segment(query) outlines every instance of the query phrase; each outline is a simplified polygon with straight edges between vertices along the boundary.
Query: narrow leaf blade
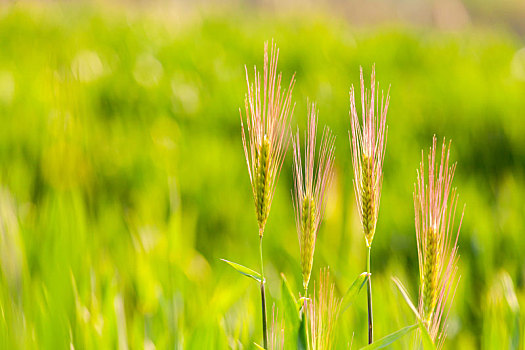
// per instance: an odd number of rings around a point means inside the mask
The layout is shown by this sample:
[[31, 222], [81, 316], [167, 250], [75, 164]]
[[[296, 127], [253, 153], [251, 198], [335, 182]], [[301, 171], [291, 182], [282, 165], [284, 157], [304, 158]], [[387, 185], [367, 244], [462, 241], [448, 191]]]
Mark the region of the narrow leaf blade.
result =
[[416, 316], [421, 333], [422, 342], [423, 344], [423, 348], [426, 349], [435, 350], [436, 347], [419, 313], [416, 308], [412, 302], [408, 293], [406, 289], [403, 285], [400, 280], [393, 276], [392, 279], [398, 288], [406, 302]]
[[305, 318], [303, 314], [298, 331], [297, 349], [300, 350], [308, 350], [307, 337], [306, 333], [307, 331], [306, 327], [308, 326], [306, 323], [306, 316]]
[[284, 331], [285, 349], [298, 349], [298, 331], [300, 327], [300, 320], [299, 305], [289, 284], [284, 274], [281, 272], [281, 309], [283, 312], [285, 323]]
[[225, 259], [220, 259], [225, 262], [235, 269], [235, 270], [244, 275], [248, 277], [250, 277], [261, 283], [262, 279], [261, 275], [257, 272], [246, 267], [242, 265], [229, 261]]
[[345, 294], [343, 298], [342, 309], [343, 312], [347, 310], [350, 305], [355, 301], [355, 299], [359, 293], [366, 283], [370, 275], [369, 273], [363, 272], [356, 278], [350, 287]]
[[367, 350], [384, 348], [390, 345], [397, 340], [407, 334], [411, 332], [418, 327], [418, 324], [413, 324], [415, 325], [408, 326], [397, 331], [385, 337], [378, 340], [373, 343], [361, 348], [361, 350]]
[[422, 321], [418, 321], [423, 345], [423, 349], [428, 350], [436, 350], [436, 347], [427, 329]]
[[399, 279], [395, 277], [392, 277], [393, 282], [395, 283], [402, 295], [408, 305], [414, 313], [417, 319], [421, 321], [421, 318], [417, 309], [412, 302], [409, 295], [407, 291]]
[[294, 326], [298, 325], [300, 320], [297, 300], [296, 300], [285, 276], [282, 272], [281, 275], [281, 289], [282, 301], [285, 314], [285, 319], [291, 322]]

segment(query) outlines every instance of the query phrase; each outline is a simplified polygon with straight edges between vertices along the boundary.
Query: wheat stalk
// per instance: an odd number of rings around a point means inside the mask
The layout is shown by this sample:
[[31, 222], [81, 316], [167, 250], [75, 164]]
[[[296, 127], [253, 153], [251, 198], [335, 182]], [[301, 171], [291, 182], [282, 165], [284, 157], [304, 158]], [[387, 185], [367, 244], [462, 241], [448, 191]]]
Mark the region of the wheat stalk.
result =
[[325, 127], [323, 133], [320, 148], [317, 157], [317, 166], [315, 165], [316, 151], [317, 113], [315, 103], [309, 105], [308, 118], [308, 126], [305, 138], [304, 173], [301, 158], [300, 138], [298, 129], [292, 143], [293, 147], [294, 171], [294, 190], [292, 194], [300, 249], [303, 280], [303, 286], [306, 292], [309, 283], [313, 262], [317, 234], [326, 206], [326, 191], [334, 176], [334, 161], [335, 139], [329, 128]]
[[437, 169], [436, 150], [437, 139], [434, 135], [428, 158], [428, 183], [425, 182], [425, 172], [423, 151], [414, 192], [415, 226], [416, 232], [420, 275], [419, 312], [422, 316], [433, 341], [442, 348], [446, 333], [446, 322], [448, 314], [444, 312], [452, 301], [457, 285], [458, 239], [464, 212], [463, 210], [457, 232], [453, 232], [458, 196], [455, 188], [451, 188], [456, 167], [456, 163], [450, 165], [450, 144], [446, 147], [445, 139], [443, 139], [440, 164]]
[[[362, 109], [362, 120], [360, 124], [355, 103], [355, 91], [353, 85], [350, 90], [351, 129], [350, 142], [354, 175], [353, 182], [358, 211], [364, 234], [367, 248], [367, 272], [370, 273], [370, 259], [371, 247], [375, 233], [379, 209], [383, 176], [382, 170], [385, 151], [387, 134], [386, 119], [389, 102], [389, 95], [387, 91], [386, 99], [381, 92], [381, 104], [376, 94], [375, 69], [373, 65], [371, 77], [371, 92], [365, 91], [362, 67], [360, 71], [361, 103]], [[369, 275], [367, 288], [369, 345], [373, 340], [373, 323], [371, 278]]]
[[247, 93], [245, 97], [246, 133], [244, 126], [242, 113], [239, 109], [241, 122], [242, 136], [242, 141], [252, 189], [259, 231], [259, 249], [261, 269], [261, 281], [260, 285], [262, 306], [262, 321], [264, 348], [268, 347], [264, 268], [262, 246], [262, 240], [274, 193], [277, 180], [285, 157], [289, 142], [289, 123], [293, 113], [292, 98], [292, 93], [295, 82], [295, 74], [291, 79], [288, 89], [281, 89], [282, 73], [277, 74], [277, 66], [279, 51], [276, 45], [272, 42], [270, 53], [268, 53], [268, 42], [264, 43], [264, 62], [262, 78], [262, 93], [261, 89], [261, 75], [254, 66], [254, 83], [250, 83], [247, 69], [245, 65], [247, 88]]

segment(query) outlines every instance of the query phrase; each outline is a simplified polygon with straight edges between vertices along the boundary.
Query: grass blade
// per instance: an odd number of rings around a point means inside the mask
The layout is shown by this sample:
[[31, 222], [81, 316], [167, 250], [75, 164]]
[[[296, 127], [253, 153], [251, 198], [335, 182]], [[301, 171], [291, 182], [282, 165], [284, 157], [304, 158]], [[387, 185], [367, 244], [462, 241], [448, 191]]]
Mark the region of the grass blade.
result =
[[399, 279], [395, 277], [392, 277], [393, 282], [395, 283], [402, 295], [408, 305], [416, 316], [417, 320], [421, 320], [421, 318], [417, 310], [417, 309], [412, 302], [409, 295], [407, 291]]
[[248, 277], [252, 278], [260, 283], [261, 283], [262, 279], [261, 275], [257, 272], [246, 267], [242, 265], [229, 261], [225, 259], [220, 259], [230, 265], [232, 267], [240, 273]]
[[392, 279], [398, 288], [406, 302], [409, 306], [415, 315], [417, 319], [420, 330], [424, 349], [428, 349], [435, 350], [436, 348], [434, 343], [417, 310], [410, 298], [406, 289], [398, 278], [392, 276]]
[[309, 325], [306, 324], [306, 318], [303, 312], [303, 316], [301, 319], [300, 326], [298, 330], [297, 349], [300, 350], [307, 350], [308, 348], [307, 339], [307, 334], [306, 336], [307, 329], [305, 328]]
[[299, 314], [299, 309], [296, 298], [295, 298], [291, 289], [284, 274], [281, 272], [281, 289], [282, 301], [285, 314], [285, 320], [291, 323], [295, 328], [299, 323], [300, 319]]
[[415, 325], [408, 326], [397, 331], [385, 337], [378, 340], [373, 343], [361, 348], [361, 350], [365, 350], [378, 349], [383, 348], [388, 346], [400, 338], [409, 333], [418, 327], [418, 324], [413, 324]]
[[289, 284], [284, 274], [281, 272], [281, 306], [283, 311], [285, 323], [285, 344], [284, 349], [298, 349], [298, 331], [300, 327], [300, 322], [299, 305]]
[[507, 317], [509, 321], [509, 334], [510, 338], [511, 348], [515, 349], [519, 348], [519, 344], [520, 332], [519, 328], [520, 320], [520, 309], [518, 299], [516, 295], [514, 285], [512, 279], [508, 273], [504, 271], [505, 272], [500, 273], [500, 277], [503, 288], [505, 299], [508, 305]]
[[352, 304], [359, 293], [366, 283], [370, 275], [369, 273], [363, 272], [356, 278], [352, 284], [343, 297], [342, 308], [341, 307], [342, 312], [346, 311], [351, 304]]
[[421, 336], [423, 345], [423, 349], [428, 350], [436, 350], [436, 347], [427, 329], [424, 324], [421, 320], [418, 321], [421, 334]]

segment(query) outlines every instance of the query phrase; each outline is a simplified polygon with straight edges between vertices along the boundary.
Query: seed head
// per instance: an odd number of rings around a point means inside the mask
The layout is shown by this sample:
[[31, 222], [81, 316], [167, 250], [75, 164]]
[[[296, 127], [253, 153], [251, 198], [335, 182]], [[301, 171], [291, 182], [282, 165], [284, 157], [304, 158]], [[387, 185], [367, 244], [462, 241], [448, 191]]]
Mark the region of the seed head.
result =
[[422, 288], [423, 296], [423, 309], [426, 323], [430, 322], [431, 317], [436, 304], [437, 298], [438, 279], [437, 270], [439, 258], [438, 243], [438, 234], [434, 229], [430, 228], [426, 236], [426, 247], [424, 257], [424, 262], [423, 271], [424, 271]]
[[456, 193], [456, 189], [451, 187], [456, 164], [449, 165], [450, 153], [450, 144], [446, 147], [445, 138], [443, 141], [440, 164], [437, 169], [436, 156], [436, 146], [437, 140], [434, 135], [433, 143], [428, 156], [428, 183], [425, 183], [424, 152], [417, 175], [414, 194], [415, 224], [420, 275], [419, 310], [434, 341], [441, 348], [446, 334], [446, 321], [448, 312], [444, 315], [446, 308], [450, 306], [458, 283], [456, 276], [457, 272], [458, 252], [457, 243], [463, 217], [464, 209], [463, 210], [457, 232], [453, 232], [458, 197]]
[[317, 114], [314, 103], [309, 106], [308, 127], [305, 143], [304, 174], [301, 159], [300, 139], [298, 129], [293, 143], [294, 177], [294, 190], [292, 194], [294, 206], [300, 249], [303, 280], [303, 287], [307, 289], [311, 273], [317, 233], [326, 205], [326, 191], [333, 178], [334, 170], [334, 160], [335, 138], [329, 129], [325, 126], [317, 161], [317, 167], [315, 167], [315, 157], [317, 122]]
[[288, 89], [281, 89], [282, 73], [277, 74], [277, 64], [279, 51], [273, 42], [268, 56], [268, 43], [266, 42], [264, 48], [264, 64], [262, 78], [262, 92], [261, 88], [261, 75], [254, 66], [254, 83], [250, 83], [246, 66], [245, 68], [248, 92], [245, 97], [246, 129], [245, 133], [242, 113], [240, 110], [243, 145], [251, 183], [260, 235], [262, 237], [274, 194], [275, 187], [285, 156], [289, 141], [289, 124], [294, 108], [291, 100], [292, 92], [295, 82], [294, 76], [292, 76]]
[[376, 94], [375, 69], [373, 65], [371, 77], [371, 92], [365, 91], [362, 67], [360, 71], [362, 116], [362, 120], [360, 124], [355, 103], [355, 93], [353, 85], [350, 90], [351, 118], [351, 130], [350, 141], [354, 174], [354, 189], [358, 210], [366, 241], [367, 246], [371, 246], [374, 237], [378, 215], [383, 175], [382, 170], [385, 151], [387, 131], [386, 124], [386, 119], [389, 102], [389, 95], [387, 91], [386, 100], [381, 92], [381, 105]]
[[339, 316], [342, 299], [335, 296], [335, 285], [330, 282], [329, 269], [322, 269], [320, 273], [319, 282], [317, 293], [314, 292], [313, 299], [310, 303], [308, 309], [308, 318], [310, 322], [310, 330], [312, 346], [312, 350], [325, 350], [332, 349], [335, 341], [335, 326]]

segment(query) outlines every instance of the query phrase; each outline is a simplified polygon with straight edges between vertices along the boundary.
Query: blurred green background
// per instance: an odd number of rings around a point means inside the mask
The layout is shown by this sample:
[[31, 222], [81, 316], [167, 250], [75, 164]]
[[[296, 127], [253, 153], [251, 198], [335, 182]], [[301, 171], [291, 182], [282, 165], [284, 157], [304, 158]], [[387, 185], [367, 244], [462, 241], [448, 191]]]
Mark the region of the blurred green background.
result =
[[[363, 66], [367, 80], [374, 62], [380, 87], [391, 88], [383, 193], [372, 258], [376, 339], [415, 322], [390, 278], [397, 275], [416, 297], [418, 274], [412, 195], [421, 149], [428, 150], [433, 135], [453, 140], [451, 157], [458, 162], [455, 183], [466, 209], [459, 242], [461, 279], [450, 314], [446, 349], [503, 349], [524, 347], [525, 257], [524, 221], [525, 171], [525, 11], [519, 2], [503, 1], [496, 7], [484, 1], [446, 1], [444, 7], [430, 3], [428, 12], [414, 1], [400, 2], [397, 13], [395, 2], [376, 1], [364, 4], [335, 2], [321, 9], [288, 1], [284, 3], [244, 2], [223, 7], [218, 3], [172, 6], [156, 3], [93, 4], [65, 3], [30, 3], [2, 4], [0, 24], [0, 348], [86, 349], [99, 348], [193, 349], [252, 348], [261, 338], [258, 286], [218, 260], [223, 257], [259, 270], [257, 226], [241, 139], [238, 107], [243, 106], [246, 88], [244, 66], [262, 65], [263, 42], [274, 38], [280, 49], [280, 66], [286, 82], [296, 71], [295, 108], [292, 126], [305, 127], [307, 98], [318, 102], [320, 124], [329, 125], [336, 135], [336, 176], [315, 252], [313, 281], [321, 267], [329, 266], [340, 295], [365, 267], [365, 246], [355, 206], [348, 136], [349, 88], [359, 82], [359, 66]], [[290, 151], [282, 169], [266, 231], [264, 255], [270, 305], [280, 303], [280, 272], [284, 272], [297, 292], [302, 282], [291, 196], [292, 168]], [[366, 297], [364, 292], [338, 322], [338, 348], [363, 346], [366, 341]], [[412, 344], [410, 336], [395, 345], [403, 349]]]

